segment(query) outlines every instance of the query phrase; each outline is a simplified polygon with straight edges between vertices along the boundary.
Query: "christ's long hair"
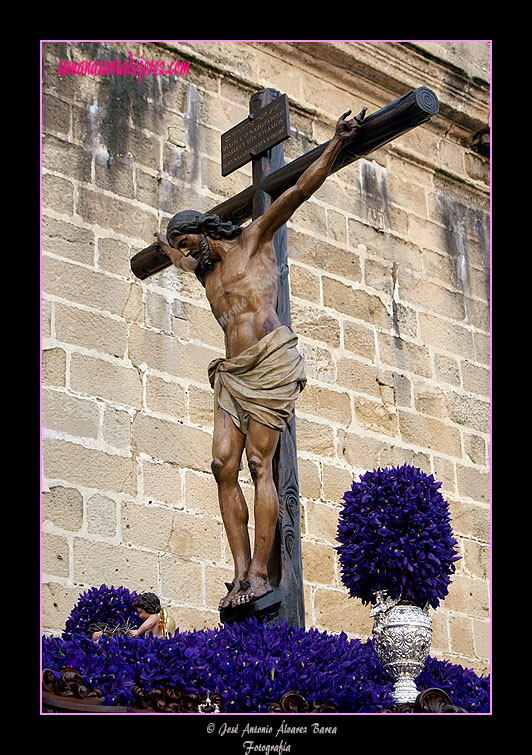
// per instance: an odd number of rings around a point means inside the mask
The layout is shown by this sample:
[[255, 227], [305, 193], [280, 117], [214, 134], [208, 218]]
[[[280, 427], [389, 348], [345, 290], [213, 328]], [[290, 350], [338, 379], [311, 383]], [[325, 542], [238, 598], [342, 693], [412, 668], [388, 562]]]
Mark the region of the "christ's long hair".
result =
[[243, 230], [242, 227], [234, 224], [230, 221], [222, 221], [218, 215], [212, 214], [204, 214], [197, 211], [187, 210], [178, 213], [171, 218], [167, 227], [167, 237], [170, 243], [173, 236], [188, 234], [204, 234], [216, 240], [221, 239], [230, 239], [241, 234]]

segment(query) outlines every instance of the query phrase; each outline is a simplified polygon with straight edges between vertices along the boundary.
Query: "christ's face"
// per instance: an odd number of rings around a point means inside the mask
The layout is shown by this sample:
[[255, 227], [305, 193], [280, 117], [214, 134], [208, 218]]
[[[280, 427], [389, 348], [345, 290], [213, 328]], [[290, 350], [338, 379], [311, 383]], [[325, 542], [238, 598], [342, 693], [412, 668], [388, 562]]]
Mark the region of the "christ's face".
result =
[[171, 246], [177, 249], [186, 255], [190, 252], [196, 252], [200, 250], [200, 234], [180, 234], [176, 233], [169, 236], [168, 240]]

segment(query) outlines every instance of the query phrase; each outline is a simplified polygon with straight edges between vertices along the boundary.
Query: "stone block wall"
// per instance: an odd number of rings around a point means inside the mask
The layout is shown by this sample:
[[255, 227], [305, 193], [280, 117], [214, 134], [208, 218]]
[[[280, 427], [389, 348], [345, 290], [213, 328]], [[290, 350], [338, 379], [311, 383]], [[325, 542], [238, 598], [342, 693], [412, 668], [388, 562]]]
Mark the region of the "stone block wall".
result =
[[[337, 117], [349, 108], [373, 112], [415, 86], [428, 85], [439, 95], [441, 112], [430, 121], [333, 175], [287, 224], [292, 323], [306, 361], [308, 384], [296, 407], [306, 625], [366, 638], [372, 631], [368, 608], [349, 597], [341, 581], [335, 546], [337, 520], [343, 494], [366, 469], [409, 462], [442, 480], [461, 554], [448, 598], [433, 615], [433, 653], [482, 672], [488, 668], [490, 647], [490, 412], [489, 159], [473, 149], [474, 138], [489, 122], [489, 82], [413, 44], [352, 42], [340, 43], [53, 43], [43, 43], [42, 232], [42, 434], [43, 456], [42, 533], [43, 629], [58, 633], [82, 589], [105, 583], [158, 592], [182, 630], [216, 625], [224, 580], [232, 579], [232, 563], [210, 468], [214, 405], [206, 371], [208, 362], [224, 353], [223, 337], [196, 276], [170, 268], [142, 282], [131, 273], [130, 260], [181, 209], [207, 210], [252, 183], [250, 164], [222, 179], [220, 167], [220, 135], [247, 116], [250, 95], [269, 85], [289, 95], [292, 137], [285, 143], [286, 163], [331, 137]], [[127, 61], [129, 49], [135, 59], [191, 62], [187, 73], [174, 76], [58, 75], [59, 61]], [[246, 464], [240, 476], [253, 523], [253, 486]], [[488, 43], [471, 43], [485, 60]]]

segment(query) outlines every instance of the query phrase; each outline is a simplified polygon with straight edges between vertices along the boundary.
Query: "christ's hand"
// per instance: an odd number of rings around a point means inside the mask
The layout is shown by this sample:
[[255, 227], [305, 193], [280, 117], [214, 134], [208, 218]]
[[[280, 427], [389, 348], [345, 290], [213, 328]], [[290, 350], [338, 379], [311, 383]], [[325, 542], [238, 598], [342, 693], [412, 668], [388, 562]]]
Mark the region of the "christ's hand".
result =
[[356, 117], [346, 121], [347, 116], [353, 111], [349, 110], [340, 117], [336, 125], [335, 136], [344, 142], [354, 137], [359, 130], [361, 126], [367, 110], [365, 106]]
[[172, 247], [168, 242], [166, 235], [159, 233], [155, 233], [157, 240], [157, 242], [162, 252], [166, 254], [178, 268], [187, 271], [193, 271], [197, 264], [197, 260], [193, 258], [190, 254], [186, 254], [180, 249]]
[[183, 257], [183, 253], [173, 247], [171, 247], [166, 236], [166, 235], [159, 233], [155, 233], [156, 238], [159, 245], [162, 251], [166, 254], [172, 258], [175, 254], [176, 251], [179, 251], [180, 256]]

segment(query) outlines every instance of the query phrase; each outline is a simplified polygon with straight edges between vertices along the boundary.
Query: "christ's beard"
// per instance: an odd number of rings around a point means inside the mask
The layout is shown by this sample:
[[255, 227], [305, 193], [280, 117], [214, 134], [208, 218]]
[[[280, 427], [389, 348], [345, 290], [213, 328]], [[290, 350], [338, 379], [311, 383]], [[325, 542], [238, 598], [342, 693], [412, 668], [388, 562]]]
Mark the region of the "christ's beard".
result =
[[207, 239], [204, 235], [200, 234], [199, 243], [200, 248], [199, 253], [197, 258], [199, 263], [204, 270], [209, 270], [214, 265], [210, 252], [210, 247]]

